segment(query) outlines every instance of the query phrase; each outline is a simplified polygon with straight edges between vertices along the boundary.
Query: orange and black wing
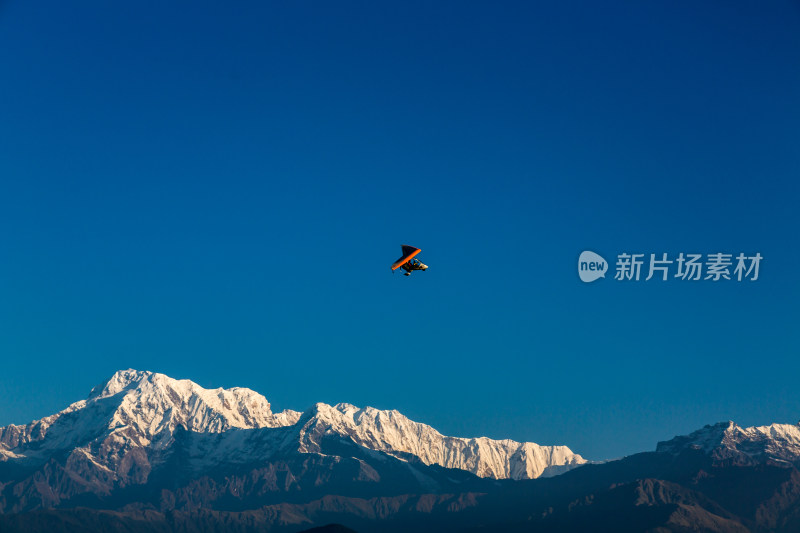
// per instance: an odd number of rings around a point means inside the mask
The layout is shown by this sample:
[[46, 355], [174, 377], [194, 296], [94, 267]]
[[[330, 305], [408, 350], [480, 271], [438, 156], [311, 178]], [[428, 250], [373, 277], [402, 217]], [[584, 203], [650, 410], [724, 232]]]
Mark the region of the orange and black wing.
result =
[[402, 251], [403, 255], [396, 261], [392, 264], [391, 269], [395, 270], [401, 266], [406, 263], [419, 253], [421, 252], [421, 249], [411, 246], [406, 245], [402, 245]]

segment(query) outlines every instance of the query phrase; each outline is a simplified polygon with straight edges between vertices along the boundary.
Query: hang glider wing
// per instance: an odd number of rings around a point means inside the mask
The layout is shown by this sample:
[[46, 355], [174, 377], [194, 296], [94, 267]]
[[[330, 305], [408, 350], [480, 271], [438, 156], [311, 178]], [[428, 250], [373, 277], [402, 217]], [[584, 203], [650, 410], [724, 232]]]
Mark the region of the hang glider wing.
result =
[[401, 266], [406, 263], [419, 253], [421, 252], [421, 249], [411, 246], [406, 245], [402, 245], [402, 251], [403, 255], [396, 261], [392, 264], [391, 269], [395, 270]]

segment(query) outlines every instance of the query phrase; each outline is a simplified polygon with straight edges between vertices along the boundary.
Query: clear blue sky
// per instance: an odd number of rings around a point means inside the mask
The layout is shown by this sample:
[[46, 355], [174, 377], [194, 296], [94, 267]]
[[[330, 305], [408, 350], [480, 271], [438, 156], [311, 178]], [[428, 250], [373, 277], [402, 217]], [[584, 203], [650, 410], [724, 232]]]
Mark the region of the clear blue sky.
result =
[[[120, 368], [149, 369], [212, 387], [246, 386], [261, 392], [278, 408], [304, 409], [318, 401], [394, 408], [447, 434], [566, 444], [593, 460], [653, 449], [657, 441], [724, 419], [750, 425], [800, 419], [800, 296], [798, 234], [800, 227], [800, 6], [795, 2], [553, 2], [251, 3], [234, 6], [204, 2], [10, 2], [0, 3], [0, 424], [23, 423], [61, 409]], [[576, 272], [577, 255], [589, 248], [613, 260], [618, 252], [760, 252], [764, 257], [758, 282], [581, 283]], [[404, 242], [419, 247], [430, 270], [405, 278], [388, 270]]]

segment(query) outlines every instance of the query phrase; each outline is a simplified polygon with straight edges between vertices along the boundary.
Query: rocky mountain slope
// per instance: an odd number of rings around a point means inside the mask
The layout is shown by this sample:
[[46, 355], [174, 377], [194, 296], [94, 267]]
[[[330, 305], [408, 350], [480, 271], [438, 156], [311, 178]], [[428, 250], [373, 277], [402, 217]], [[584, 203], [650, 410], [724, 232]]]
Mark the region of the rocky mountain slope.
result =
[[[319, 403], [304, 413], [288, 410], [274, 414], [267, 399], [252, 390], [242, 388], [207, 390], [188, 380], [176, 380], [158, 373], [123, 370], [92, 390], [87, 399], [74, 403], [61, 412], [23, 426], [0, 427], [0, 481], [6, 485], [0, 511], [15, 511], [63, 506], [79, 497], [116, 498], [124, 488], [146, 485], [156, 492], [157, 481], [182, 479], [188, 483], [211, 472], [243, 471], [261, 469], [283, 470], [289, 477], [280, 484], [271, 482], [271, 491], [308, 489], [324, 477], [331, 484], [339, 477], [377, 481], [392, 478], [397, 487], [439, 489], [450, 482], [448, 476], [420, 467], [433, 466], [455, 469], [491, 479], [525, 479], [559, 474], [586, 462], [564, 446], [542, 446], [532, 443], [446, 437], [429, 426], [415, 422], [396, 411], [386, 411], [343, 404], [332, 406]], [[204, 495], [198, 505], [208, 500]]]
[[[169, 492], [175, 500], [163, 509], [149, 505], [128, 505], [117, 509], [76, 507], [0, 515], [0, 530], [6, 533], [125, 531], [130, 533], [143, 532], [296, 533], [321, 524], [340, 523], [360, 533], [441, 532], [478, 533], [564, 532], [665, 533], [746, 533], [767, 532], [792, 533], [800, 530], [800, 472], [793, 466], [716, 464], [713, 458], [702, 450], [689, 448], [678, 452], [648, 452], [601, 464], [590, 464], [558, 476], [528, 480], [488, 481], [473, 492], [466, 483], [463, 492], [413, 493], [390, 496], [327, 495], [300, 501], [283, 501], [265, 504], [258, 498], [236, 507], [223, 498], [200, 505], [190, 497], [209, 485], [209, 479], [197, 480], [196, 485]], [[228, 476], [239, 490], [247, 487], [249, 477]], [[212, 490], [223, 492], [227, 489], [216, 485]]]
[[656, 450], [600, 464], [588, 464], [565, 447], [445, 436], [398, 413], [344, 404], [318, 404], [302, 413], [295, 411], [272, 412], [266, 398], [248, 389], [210, 390], [158, 374], [128, 370], [120, 372], [62, 412], [27, 425], [0, 428], [0, 531], [12, 533], [121, 531], [293, 533], [336, 522], [359, 532], [431, 532], [493, 533], [594, 531], [623, 532], [793, 533], [800, 530], [800, 427], [784, 424], [745, 428], [726, 421], [657, 444]]
[[800, 426], [787, 424], [775, 424], [764, 426], [742, 428], [733, 422], [729, 421], [706, 426], [686, 436], [680, 436], [668, 441], [658, 443], [657, 452], [678, 453], [687, 449], [694, 449], [703, 451], [718, 461], [731, 461], [740, 464], [754, 464], [770, 462], [800, 465]]
[[429, 465], [435, 465], [469, 471], [481, 477], [500, 479], [532, 479], [542, 476], [556, 475], [586, 462], [581, 456], [574, 453], [566, 446], [543, 446], [533, 443], [522, 443], [510, 440], [494, 440], [483, 437], [468, 439], [444, 436], [430, 426], [412, 421], [397, 411], [383, 411], [368, 407], [363, 409], [344, 403], [331, 406], [319, 403], [303, 419], [299, 430], [300, 452], [321, 452], [316, 441], [320, 435], [332, 432], [347, 438], [358, 445], [403, 459], [412, 456]]

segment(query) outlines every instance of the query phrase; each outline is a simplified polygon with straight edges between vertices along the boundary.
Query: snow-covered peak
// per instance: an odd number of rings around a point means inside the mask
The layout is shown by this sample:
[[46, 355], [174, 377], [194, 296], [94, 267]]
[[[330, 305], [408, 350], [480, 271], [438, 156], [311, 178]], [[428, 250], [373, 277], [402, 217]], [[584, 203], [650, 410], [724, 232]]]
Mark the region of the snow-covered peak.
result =
[[[247, 388], [206, 389], [189, 380], [177, 380], [162, 374], [128, 369], [117, 372], [106, 382], [94, 388], [87, 399], [74, 403], [62, 412], [24, 426], [0, 427], [0, 461], [35, 459], [43, 462], [57, 453], [68, 452], [112, 472], [128, 461], [140, 461], [142, 457], [160, 458], [175, 441], [175, 432], [179, 427], [194, 433], [224, 433], [218, 441], [227, 443], [222, 448], [203, 451], [204, 462], [228, 461], [235, 456], [242, 461], [258, 462], [277, 453], [338, 454], [343, 448], [337, 445], [343, 442], [390, 455], [402, 460], [465, 470], [482, 477], [524, 479], [558, 474], [585, 463], [584, 459], [565, 446], [547, 446], [481, 437], [469, 439], [444, 436], [430, 426], [412, 421], [396, 410], [382, 410], [343, 403], [332, 406], [320, 402], [304, 413], [288, 410], [275, 415], [265, 397]], [[237, 432], [233, 429], [272, 429], [276, 431]], [[253, 439], [252, 446], [242, 444], [244, 439]], [[143, 455], [131, 450], [145, 450]]]
[[711, 425], [707, 425], [702, 428], [695, 431], [688, 435], [677, 436], [668, 441], [657, 442], [656, 452], [678, 453], [686, 449], [691, 449], [700, 450], [708, 454], [712, 453], [714, 449], [722, 443], [726, 430], [736, 425], [731, 421], [726, 422], [721, 422]]
[[58, 413], [23, 426], [10, 426], [0, 429], [0, 445], [9, 450], [33, 441], [44, 441], [37, 450], [67, 449], [86, 445], [114, 434], [127, 435], [121, 440], [134, 439], [137, 445], [147, 446], [152, 442], [157, 447], [168, 445], [177, 426], [191, 431], [216, 433], [235, 428], [257, 428], [293, 425], [300, 416], [299, 412], [289, 410], [276, 414], [272, 413], [269, 403], [265, 397], [247, 388], [206, 389], [189, 380], [177, 380], [158, 373], [129, 369], [116, 372], [109, 380], [93, 389], [87, 399], [75, 403]]
[[435, 464], [445, 467], [467, 470], [481, 477], [527, 479], [558, 474], [585, 463], [584, 459], [565, 446], [543, 446], [533, 443], [522, 443], [510, 440], [495, 440], [484, 437], [470, 439], [444, 436], [432, 427], [409, 419], [396, 410], [381, 410], [370, 407], [360, 408], [351, 404], [341, 403], [334, 406], [318, 403], [301, 418], [299, 431], [300, 451], [321, 454], [324, 448], [323, 439], [333, 434], [345, 437], [359, 445], [403, 459], [414, 456], [427, 465]]
[[147, 372], [123, 371], [116, 374], [97, 398], [104, 398], [106, 394], [124, 394], [112, 421], [117, 426], [133, 425], [143, 434], [151, 436], [163, 430], [173, 430], [179, 425], [190, 431], [218, 433], [232, 428], [250, 428], [273, 427], [284, 425], [275, 418], [265, 397], [247, 388], [215, 389], [206, 389], [189, 380], [177, 380], [162, 374]]
[[767, 426], [747, 427], [743, 428], [731, 421], [706, 426], [688, 435], [675, 437], [669, 441], [659, 442], [656, 450], [659, 452], [678, 453], [686, 449], [700, 450], [718, 460], [732, 460], [749, 463], [771, 461], [781, 463], [800, 463], [800, 426], [789, 424], [772, 424]]
[[130, 369], [118, 371], [105, 382], [93, 388], [89, 395], [89, 399], [98, 398], [103, 398], [115, 395], [129, 388], [154, 375], [153, 372]]

